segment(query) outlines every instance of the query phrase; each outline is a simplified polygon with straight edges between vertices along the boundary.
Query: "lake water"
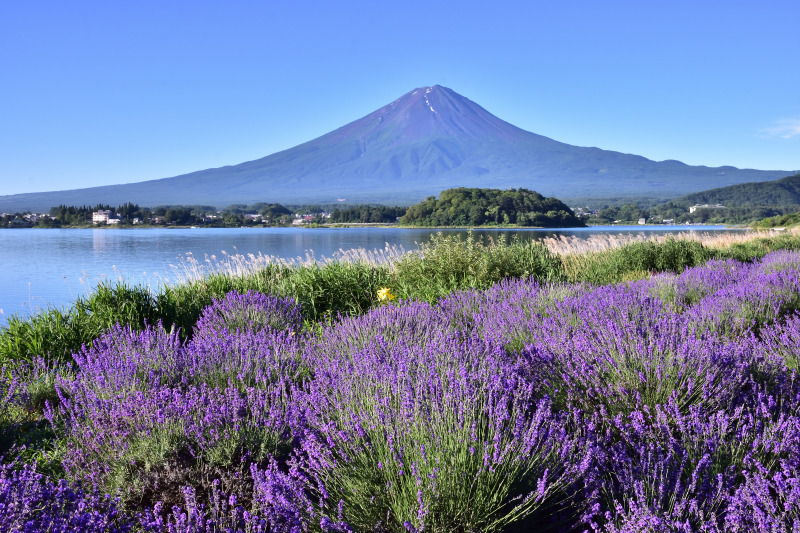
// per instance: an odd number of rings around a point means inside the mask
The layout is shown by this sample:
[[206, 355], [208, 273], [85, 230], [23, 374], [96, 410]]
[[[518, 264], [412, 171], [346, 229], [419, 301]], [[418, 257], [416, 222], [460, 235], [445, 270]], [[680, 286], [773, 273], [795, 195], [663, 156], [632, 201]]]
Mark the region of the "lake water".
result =
[[[400, 245], [407, 250], [415, 249], [418, 243], [426, 242], [436, 230], [395, 228], [337, 228], [313, 229], [291, 228], [259, 228], [133, 229], [106, 228], [102, 229], [18, 229], [0, 230], [0, 327], [11, 314], [27, 315], [40, 309], [66, 306], [100, 282], [124, 279], [129, 282], [157, 287], [161, 283], [177, 281], [187, 265], [187, 256], [203, 264], [208, 256], [222, 262], [233, 255], [265, 255], [286, 258], [302, 258], [311, 253], [317, 258], [330, 257], [337, 251], [361, 248], [371, 250]], [[539, 239], [560, 234], [587, 237], [598, 233], [637, 234], [642, 232], [733, 231], [720, 226], [611, 226], [558, 230], [525, 229], [515, 230], [475, 230], [475, 234], [487, 237], [517, 234], [520, 239]], [[444, 230], [445, 234], [466, 230]]]

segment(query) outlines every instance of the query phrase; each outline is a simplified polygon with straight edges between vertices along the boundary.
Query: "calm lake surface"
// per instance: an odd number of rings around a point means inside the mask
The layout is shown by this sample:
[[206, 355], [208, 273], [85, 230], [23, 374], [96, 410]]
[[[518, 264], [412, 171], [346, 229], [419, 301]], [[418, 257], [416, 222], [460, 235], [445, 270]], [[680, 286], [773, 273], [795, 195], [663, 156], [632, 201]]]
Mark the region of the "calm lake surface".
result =
[[[333, 228], [329, 229], [265, 228], [130, 229], [111, 228], [107, 229], [16, 229], [0, 230], [0, 327], [11, 314], [27, 315], [41, 309], [66, 306], [101, 282], [119, 280], [158, 287], [161, 283], [178, 281], [185, 272], [188, 256], [202, 263], [206, 257], [223, 260], [233, 255], [265, 255], [291, 259], [313, 254], [317, 258], [330, 257], [339, 250], [363, 248], [369, 250], [384, 249], [386, 245], [398, 245], [408, 250], [417, 249], [417, 243], [425, 243], [436, 230], [389, 228]], [[719, 226], [610, 226], [559, 230], [474, 230], [475, 234], [489, 237], [518, 235], [520, 239], [538, 240], [547, 236], [570, 235], [586, 238], [596, 234], [636, 234], [644, 232], [674, 232], [697, 231], [703, 232], [738, 231]], [[441, 230], [445, 233], [463, 232], [467, 230]]]

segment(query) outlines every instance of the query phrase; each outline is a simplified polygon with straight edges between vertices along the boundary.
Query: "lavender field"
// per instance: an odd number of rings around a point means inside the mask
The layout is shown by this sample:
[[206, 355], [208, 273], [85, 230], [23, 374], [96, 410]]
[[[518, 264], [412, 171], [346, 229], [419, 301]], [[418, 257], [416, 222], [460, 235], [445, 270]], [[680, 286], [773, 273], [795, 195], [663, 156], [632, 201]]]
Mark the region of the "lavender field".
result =
[[52, 444], [30, 454], [17, 447], [0, 468], [0, 531], [490, 532], [537, 531], [656, 532], [800, 532], [800, 313], [800, 252], [778, 251], [750, 263], [719, 259], [686, 270], [610, 285], [508, 279], [487, 289], [457, 291], [433, 303], [384, 299], [381, 305], [363, 314], [304, 328], [302, 310], [293, 300], [255, 293], [230, 293], [205, 309], [188, 340], [155, 324], [141, 331], [117, 325], [74, 356], [74, 367], [34, 361], [5, 374], [0, 384], [2, 418], [18, 420], [38, 402], [47, 422], [40, 425]]

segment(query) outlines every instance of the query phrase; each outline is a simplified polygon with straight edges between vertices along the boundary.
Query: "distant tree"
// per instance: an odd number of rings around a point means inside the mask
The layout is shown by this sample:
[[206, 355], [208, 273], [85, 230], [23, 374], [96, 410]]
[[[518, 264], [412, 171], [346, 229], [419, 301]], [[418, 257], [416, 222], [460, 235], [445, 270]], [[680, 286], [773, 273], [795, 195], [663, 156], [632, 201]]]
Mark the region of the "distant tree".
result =
[[292, 213], [288, 208], [282, 205], [277, 203], [271, 204], [263, 204], [261, 208], [257, 211], [263, 217], [271, 221], [278, 220], [281, 216], [291, 215]]
[[194, 223], [196, 219], [192, 214], [190, 209], [179, 207], [171, 207], [165, 211], [164, 216], [165, 222], [171, 224], [186, 225]]

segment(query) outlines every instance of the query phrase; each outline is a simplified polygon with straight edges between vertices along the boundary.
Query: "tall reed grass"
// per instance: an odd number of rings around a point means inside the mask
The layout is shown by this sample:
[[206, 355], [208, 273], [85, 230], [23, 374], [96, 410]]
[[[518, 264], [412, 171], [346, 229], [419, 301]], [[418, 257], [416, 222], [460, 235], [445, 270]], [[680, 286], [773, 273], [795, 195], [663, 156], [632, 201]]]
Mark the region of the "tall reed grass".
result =
[[715, 258], [751, 261], [777, 249], [799, 249], [800, 239], [796, 233], [767, 234], [744, 231], [740, 234], [717, 235], [692, 233], [664, 236], [594, 236], [588, 239], [568, 238], [547, 238], [541, 243], [498, 240], [484, 245], [469, 234], [465, 237], [437, 235], [411, 252], [398, 245], [376, 250], [341, 250], [329, 257], [317, 257], [312, 253], [289, 260], [262, 254], [226, 254], [207, 256], [200, 260], [189, 254], [173, 267], [173, 278], [163, 278], [157, 287], [128, 284], [124, 281], [104, 282], [67, 309], [47, 309], [29, 318], [11, 316], [0, 332], [0, 365], [42, 357], [50, 361], [71, 362], [71, 355], [116, 324], [126, 324], [140, 331], [147, 324], [161, 323], [164, 328], [177, 330], [183, 339], [190, 336], [203, 308], [232, 291], [252, 291], [292, 298], [301, 305], [306, 325], [332, 320], [341, 315], [359, 315], [380, 304], [376, 294], [379, 289], [389, 286], [398, 297], [433, 302], [458, 289], [488, 287], [505, 278], [531, 278], [541, 281], [566, 281], [604, 284], [648, 278], [653, 272], [679, 271]]

